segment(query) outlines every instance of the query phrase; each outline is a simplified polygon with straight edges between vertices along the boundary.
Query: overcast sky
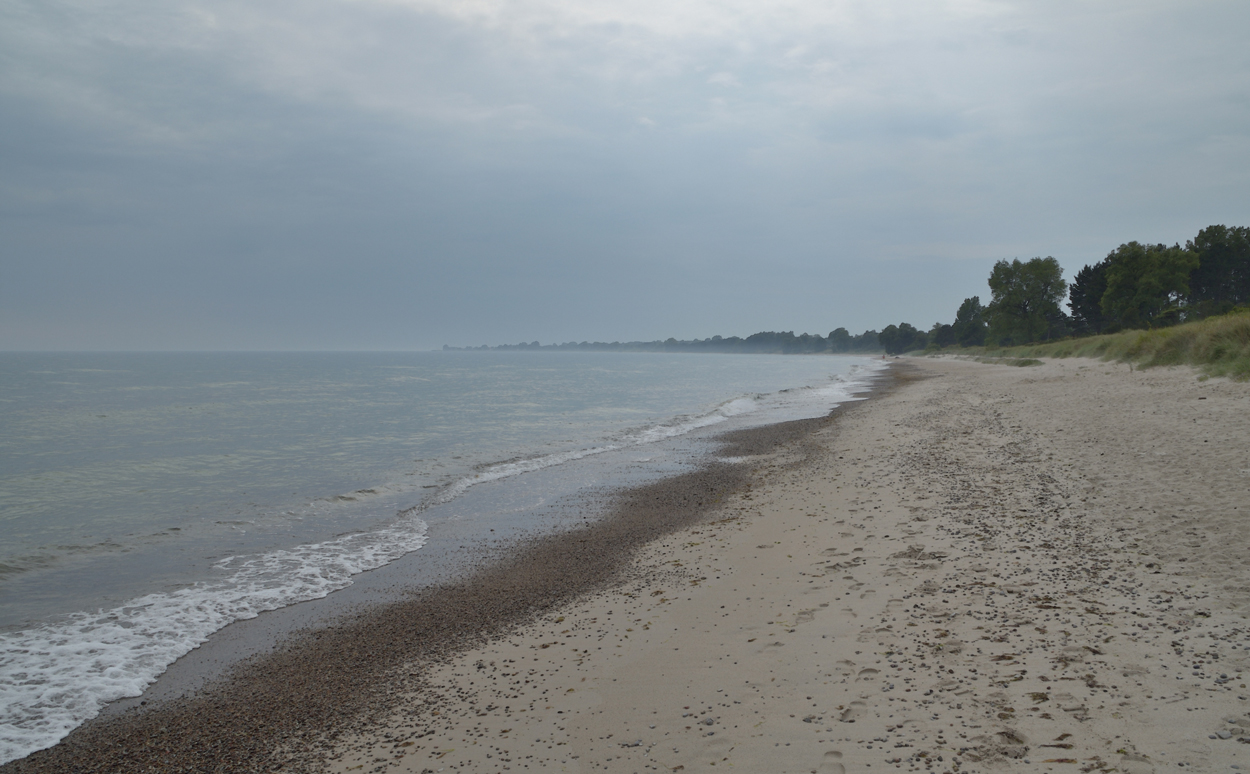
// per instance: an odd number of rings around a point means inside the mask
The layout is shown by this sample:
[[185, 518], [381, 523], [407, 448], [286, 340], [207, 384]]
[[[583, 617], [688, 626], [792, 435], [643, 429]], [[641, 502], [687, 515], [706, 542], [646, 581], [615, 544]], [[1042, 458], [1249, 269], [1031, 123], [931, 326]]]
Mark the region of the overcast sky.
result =
[[0, 0], [0, 349], [428, 349], [444, 345], [708, 337], [778, 329], [821, 333], [950, 320], [963, 297], [989, 298], [985, 279], [995, 260], [1054, 255], [1070, 275], [1128, 240], [1181, 243], [1209, 224], [1250, 225], [1250, 4], [1242, 0], [849, 0]]

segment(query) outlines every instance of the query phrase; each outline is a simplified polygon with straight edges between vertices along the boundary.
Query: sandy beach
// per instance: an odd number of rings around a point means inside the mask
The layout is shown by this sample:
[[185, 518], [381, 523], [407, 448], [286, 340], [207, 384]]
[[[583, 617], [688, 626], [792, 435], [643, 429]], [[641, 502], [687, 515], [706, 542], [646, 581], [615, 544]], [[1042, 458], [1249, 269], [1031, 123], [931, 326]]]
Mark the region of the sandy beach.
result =
[[1201, 379], [1190, 369], [1135, 371], [1124, 365], [1067, 359], [1029, 368], [921, 358], [900, 365], [902, 386], [846, 411], [837, 420], [761, 460], [751, 483], [693, 525], [642, 550], [626, 582], [550, 611], [540, 621], [427, 668], [421, 690], [397, 695], [385, 726], [337, 742], [332, 771], [705, 771], [830, 772], [889, 771], [1229, 771], [1250, 766], [1250, 694], [1243, 669], [1250, 668], [1250, 578], [1246, 513], [1250, 506], [1250, 391], [1245, 384]]
[[775, 426], [730, 437], [723, 460], [692, 474], [624, 493], [605, 520], [537, 542], [459, 583], [310, 630], [243, 664], [230, 681], [188, 698], [140, 706], [84, 727], [55, 747], [1, 768], [6, 771], [663, 772], [1066, 771], [1229, 771], [1250, 768], [1250, 624], [1250, 531], [1243, 524], [1250, 502], [1250, 387], [1184, 369], [1137, 371], [1125, 365], [1073, 359], [1026, 367], [937, 359], [899, 360], [879, 393], [826, 419]]

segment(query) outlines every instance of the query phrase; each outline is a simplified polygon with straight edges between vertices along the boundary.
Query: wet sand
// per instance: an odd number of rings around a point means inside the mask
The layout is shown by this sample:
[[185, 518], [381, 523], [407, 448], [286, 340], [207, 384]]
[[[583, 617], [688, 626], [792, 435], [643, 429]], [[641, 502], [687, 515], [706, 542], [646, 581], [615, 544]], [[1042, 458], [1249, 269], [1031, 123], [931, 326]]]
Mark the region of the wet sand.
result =
[[1250, 668], [1250, 528], [1250, 386], [1219, 380], [1200, 381], [1190, 369], [1138, 371], [1088, 360], [1055, 361], [1031, 368], [921, 359], [895, 369], [900, 385], [833, 417], [745, 432], [727, 453], [750, 461], [720, 465], [627, 492], [603, 522], [539, 541], [463, 583], [367, 610], [252, 662], [225, 687], [85, 727], [53, 749], [3, 767], [5, 771], [571, 771], [787, 771], [1231, 771], [1250, 768], [1250, 695], [1242, 669]]

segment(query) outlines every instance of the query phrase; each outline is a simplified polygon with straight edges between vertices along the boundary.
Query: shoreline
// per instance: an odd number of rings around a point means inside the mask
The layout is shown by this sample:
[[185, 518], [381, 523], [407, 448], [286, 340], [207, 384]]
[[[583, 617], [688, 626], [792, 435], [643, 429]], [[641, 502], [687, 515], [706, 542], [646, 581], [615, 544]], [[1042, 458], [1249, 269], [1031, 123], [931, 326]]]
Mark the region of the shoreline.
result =
[[[1090, 360], [1052, 361], [1030, 368], [922, 358], [890, 369], [903, 384], [842, 407], [834, 418], [743, 431], [756, 445], [725, 452], [753, 459], [749, 465], [714, 464], [694, 475], [626, 491], [618, 505], [637, 520], [597, 522], [606, 533], [574, 532], [535, 541], [527, 570], [493, 564], [461, 596], [418, 613], [418, 599], [390, 608], [384, 621], [363, 610], [354, 627], [321, 629], [259, 662], [229, 689], [109, 722], [110, 746], [93, 723], [52, 749], [2, 767], [2, 771], [276, 770], [364, 772], [567, 771], [814, 771], [1112, 771], [1140, 774], [1178, 767], [1201, 771], [1250, 769], [1250, 571], [1243, 559], [1250, 551], [1250, 388], [1224, 379], [1201, 381], [1190, 368], [1142, 370]], [[641, 548], [611, 572], [618, 540]], [[440, 637], [413, 643], [414, 621]]]
[[[165, 771], [218, 769], [267, 770], [278, 763], [272, 756], [289, 751], [292, 739], [306, 738], [315, 729], [332, 735], [351, 719], [372, 716], [379, 696], [395, 689], [379, 677], [396, 665], [437, 660], [515, 628], [541, 611], [599, 588], [622, 570], [635, 548], [692, 522], [746, 480], [750, 464], [718, 462], [713, 454], [693, 471], [626, 488], [607, 497], [606, 515], [591, 517], [587, 525], [522, 539], [519, 545], [483, 544], [474, 547], [476, 566], [447, 582], [417, 587], [395, 588], [399, 574], [374, 571], [367, 580], [324, 599], [303, 603], [231, 625], [190, 658], [185, 657], [141, 697], [118, 701], [53, 747], [0, 766], [0, 771], [85, 771], [142, 770], [149, 765]], [[804, 434], [830, 419], [822, 417], [721, 433], [728, 439], [720, 454], [744, 458]], [[585, 511], [605, 510], [592, 494], [580, 498]], [[316, 770], [315, 755], [299, 754], [300, 763]], [[857, 403], [845, 402], [835, 413]]]
[[506, 637], [434, 665], [421, 692], [396, 691], [386, 723], [337, 745], [331, 772], [597, 771], [783, 771], [841, 774], [850, 771], [1115, 771], [1140, 774], [1174, 768], [1229, 772], [1250, 767], [1250, 623], [1250, 571], [1243, 560], [1250, 542], [1241, 514], [1250, 505], [1250, 392], [1243, 383], [1199, 379], [1190, 369], [1140, 371], [1097, 361], [1055, 361], [1029, 368], [936, 360], [909, 361], [924, 378], [862, 404], [807, 437], [807, 463], [780, 451], [747, 486], [699, 522], [640, 551], [628, 583], [574, 601]]

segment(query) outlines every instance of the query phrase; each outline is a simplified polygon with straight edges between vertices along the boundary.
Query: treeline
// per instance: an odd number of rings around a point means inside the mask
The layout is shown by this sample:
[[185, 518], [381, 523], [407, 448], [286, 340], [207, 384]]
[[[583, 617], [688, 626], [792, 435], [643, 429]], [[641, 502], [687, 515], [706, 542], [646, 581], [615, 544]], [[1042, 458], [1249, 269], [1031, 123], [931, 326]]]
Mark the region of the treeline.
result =
[[[1184, 246], [1130, 242], [1119, 246], [1096, 264], [1083, 266], [1069, 288], [1058, 261], [1052, 257], [996, 262], [989, 278], [990, 302], [983, 306], [978, 295], [963, 300], [953, 323], [935, 323], [928, 332], [908, 324], [890, 325], [879, 333], [880, 345], [890, 354], [923, 349], [934, 350], [950, 346], [1008, 346], [1132, 329], [1159, 328], [1226, 313], [1250, 303], [1250, 228], [1214, 225], [1202, 230]], [[1070, 315], [1059, 306], [1066, 296]]]
[[679, 340], [672, 338], [647, 342], [570, 342], [544, 345], [537, 341], [510, 345], [469, 347], [442, 346], [444, 351], [505, 351], [509, 350], [530, 351], [611, 351], [782, 354], [863, 353], [881, 351], [877, 330], [870, 330], [858, 335], [852, 335], [844, 328], [837, 328], [826, 337], [816, 334], [785, 332], [759, 332], [746, 337], [723, 337], [718, 335], [707, 339]]
[[[846, 328], [836, 328], [827, 336], [766, 331], [747, 336], [641, 342], [570, 342], [544, 345], [537, 341], [509, 345], [469, 347], [442, 346], [446, 351], [609, 351], [783, 354], [858, 353], [936, 350], [952, 346], [1010, 346], [1131, 329], [1158, 328], [1226, 313], [1239, 306], [1250, 305], [1250, 228], [1213, 225], [1202, 230], [1184, 246], [1128, 242], [1111, 251], [1103, 261], [1081, 268], [1070, 287], [1057, 260], [1052, 257], [996, 262], [988, 279], [990, 302], [983, 305], [978, 295], [963, 300], [952, 323], [936, 323], [926, 332], [906, 322], [852, 336]], [[1066, 297], [1069, 314], [1061, 308]]]

